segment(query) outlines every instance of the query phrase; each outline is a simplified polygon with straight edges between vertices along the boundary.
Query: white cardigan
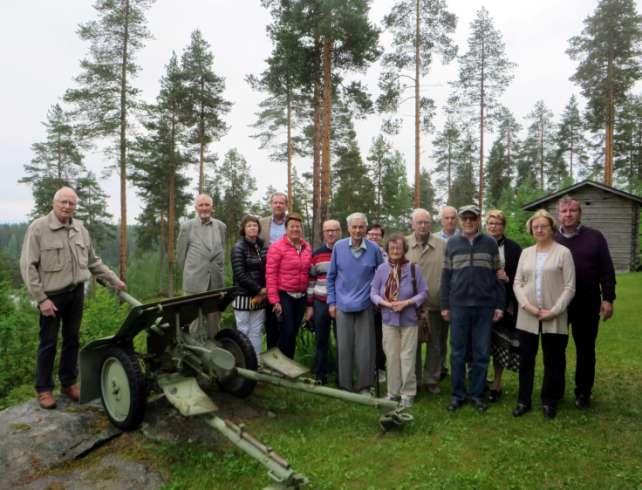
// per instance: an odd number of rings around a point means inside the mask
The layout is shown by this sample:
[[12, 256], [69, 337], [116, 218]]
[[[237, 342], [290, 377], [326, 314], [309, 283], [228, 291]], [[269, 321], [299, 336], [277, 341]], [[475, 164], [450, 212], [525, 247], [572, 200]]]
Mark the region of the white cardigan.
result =
[[[542, 322], [542, 333], [568, 334], [567, 308], [575, 293], [575, 268], [571, 253], [568, 248], [554, 242], [543, 265], [542, 276], [541, 307], [552, 311], [554, 318]], [[520, 307], [518, 313], [516, 325], [517, 329], [537, 334], [539, 329], [539, 322], [536, 316], [526, 311], [524, 307], [530, 305], [537, 306], [536, 293], [536, 271], [537, 251], [535, 245], [523, 250], [518, 265], [513, 289]]]

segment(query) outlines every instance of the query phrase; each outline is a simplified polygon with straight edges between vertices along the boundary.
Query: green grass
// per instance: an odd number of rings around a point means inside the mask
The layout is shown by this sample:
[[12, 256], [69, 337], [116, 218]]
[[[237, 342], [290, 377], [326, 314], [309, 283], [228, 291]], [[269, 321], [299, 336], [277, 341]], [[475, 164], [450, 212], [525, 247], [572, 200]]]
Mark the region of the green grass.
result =
[[[598, 340], [598, 363], [593, 409], [582, 413], [574, 407], [572, 394], [575, 359], [573, 342], [569, 341], [566, 400], [559, 407], [558, 417], [553, 421], [545, 421], [538, 409], [517, 420], [510, 413], [515, 404], [517, 381], [516, 373], [505, 373], [504, 397], [481, 416], [467, 405], [454, 415], [446, 411], [449, 395], [447, 380], [443, 385], [443, 394], [436, 396], [420, 395], [413, 411], [416, 421], [401, 432], [382, 434], [377, 427], [377, 413], [372, 409], [268, 386], [260, 386], [247, 402], [262, 413], [273, 412], [275, 417], [265, 416], [244, 421], [250, 431], [289, 460], [293, 467], [310, 479], [312, 488], [400, 488], [642, 488], [642, 342], [639, 328], [642, 321], [642, 273], [619, 275], [614, 319], [601, 325]], [[270, 482], [263, 467], [227, 444], [213, 452], [201, 447], [156, 445], [151, 448], [168, 466], [171, 475], [167, 488], [259, 488]], [[537, 401], [541, 380], [538, 376], [534, 396]]]

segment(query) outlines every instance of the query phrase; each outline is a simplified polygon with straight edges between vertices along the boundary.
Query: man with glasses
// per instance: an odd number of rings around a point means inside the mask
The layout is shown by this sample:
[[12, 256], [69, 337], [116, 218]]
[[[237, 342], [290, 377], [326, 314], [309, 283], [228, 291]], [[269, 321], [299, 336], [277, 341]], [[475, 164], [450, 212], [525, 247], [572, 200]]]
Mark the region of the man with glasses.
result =
[[[460, 208], [458, 214], [461, 225], [461, 234], [450, 238], [447, 243], [441, 283], [441, 313], [444, 320], [451, 322], [451, 364], [452, 398], [447, 410], [452, 411], [459, 409], [468, 398], [479, 412], [484, 412], [487, 406], [483, 399], [485, 388], [490, 346], [491, 327], [493, 322], [502, 319], [505, 300], [504, 286], [497, 278], [497, 271], [502, 268], [497, 244], [494, 239], [480, 232], [480, 209], [475, 205], [468, 205]], [[472, 365], [468, 390], [466, 388], [466, 354], [469, 344], [472, 349]]]
[[79, 344], [79, 334], [84, 302], [84, 283], [93, 275], [108, 282], [116, 289], [123, 289], [126, 285], [95, 254], [88, 231], [81, 222], [73, 218], [78, 201], [75, 191], [68, 187], [62, 187], [54, 195], [52, 212], [37, 219], [29, 225], [23, 243], [20, 260], [21, 274], [29, 294], [38, 305], [39, 312], [40, 340], [37, 354], [36, 387], [38, 404], [45, 409], [53, 409], [57, 405], [53, 393], [53, 372], [58, 332], [62, 323], [62, 347], [58, 373], [61, 385], [61, 392], [74, 401], [79, 401], [80, 391], [77, 381], [78, 372], [77, 363]]
[[309, 275], [310, 279], [307, 294], [308, 306], [304, 318], [307, 322], [313, 319], [316, 341], [316, 351], [314, 365], [314, 372], [316, 380], [321, 384], [326, 384], [329, 372], [329, 362], [330, 332], [333, 321], [329, 314], [327, 300], [327, 275], [334, 245], [341, 236], [340, 222], [332, 219], [324, 222], [322, 227], [323, 243], [312, 253], [312, 262]]

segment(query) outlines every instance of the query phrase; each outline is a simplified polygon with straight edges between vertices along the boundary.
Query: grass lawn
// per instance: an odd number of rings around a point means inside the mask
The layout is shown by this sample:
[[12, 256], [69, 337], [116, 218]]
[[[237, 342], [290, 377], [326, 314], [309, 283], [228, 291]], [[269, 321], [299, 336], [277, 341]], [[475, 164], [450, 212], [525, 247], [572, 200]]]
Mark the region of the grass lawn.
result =
[[[248, 430], [289, 460], [294, 468], [308, 477], [314, 488], [642, 488], [642, 332], [642, 273], [619, 275], [614, 319], [601, 325], [598, 340], [598, 363], [593, 408], [587, 412], [578, 411], [573, 404], [574, 343], [569, 340], [566, 398], [559, 407], [557, 419], [545, 421], [536, 403], [541, 382], [541, 363], [537, 370], [533, 411], [518, 420], [511, 416], [516, 401], [517, 375], [511, 372], [505, 373], [504, 397], [481, 416], [468, 405], [452, 415], [445, 410], [450, 396], [448, 380], [443, 381], [441, 395], [420, 394], [413, 412], [416, 421], [400, 432], [382, 434], [377, 427], [377, 414], [374, 410], [316, 396], [290, 392], [276, 387], [260, 386], [247, 402], [263, 413], [272, 412], [275, 416], [246, 420]], [[168, 488], [261, 488], [270, 482], [263, 467], [227, 444], [215, 453], [192, 446], [155, 445], [148, 448], [168, 465], [171, 476]]]

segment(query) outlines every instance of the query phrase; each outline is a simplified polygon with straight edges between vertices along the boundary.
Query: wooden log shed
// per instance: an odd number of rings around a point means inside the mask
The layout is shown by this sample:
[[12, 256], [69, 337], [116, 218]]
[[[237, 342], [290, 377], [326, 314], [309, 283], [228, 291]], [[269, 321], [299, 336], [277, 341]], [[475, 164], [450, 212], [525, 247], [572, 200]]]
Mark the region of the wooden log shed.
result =
[[601, 231], [607, 240], [616, 272], [636, 271], [640, 265], [639, 231], [641, 197], [622, 191], [607, 185], [589, 180], [585, 180], [576, 184], [522, 206], [524, 210], [533, 211], [543, 208], [550, 212], [557, 220], [557, 202], [562, 196], [569, 195], [581, 203], [582, 211], [581, 223]]

